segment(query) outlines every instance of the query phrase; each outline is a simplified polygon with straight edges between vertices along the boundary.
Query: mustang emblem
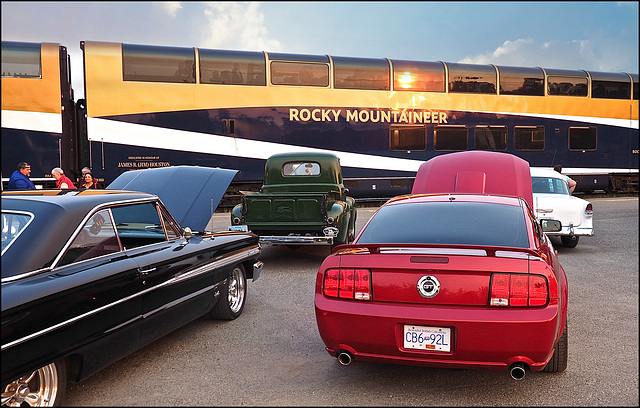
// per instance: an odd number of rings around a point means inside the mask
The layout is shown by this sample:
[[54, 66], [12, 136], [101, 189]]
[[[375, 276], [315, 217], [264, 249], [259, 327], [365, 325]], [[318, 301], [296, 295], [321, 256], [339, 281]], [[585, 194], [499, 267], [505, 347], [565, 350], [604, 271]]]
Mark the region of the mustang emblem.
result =
[[440, 284], [436, 277], [428, 275], [430, 276], [424, 276], [418, 281], [417, 286], [418, 291], [422, 297], [427, 298], [432, 298], [436, 296], [439, 292], [440, 288]]

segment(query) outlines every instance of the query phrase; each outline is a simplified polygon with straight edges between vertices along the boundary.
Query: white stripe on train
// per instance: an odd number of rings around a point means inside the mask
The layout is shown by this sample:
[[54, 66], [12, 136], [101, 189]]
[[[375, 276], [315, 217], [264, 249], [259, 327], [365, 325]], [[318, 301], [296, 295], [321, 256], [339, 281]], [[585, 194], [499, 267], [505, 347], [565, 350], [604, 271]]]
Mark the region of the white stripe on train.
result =
[[59, 113], [51, 113], [33, 112], [6, 110], [1, 110], [1, 124], [2, 128], [7, 128], [56, 133], [62, 134], [62, 115]]
[[[325, 152], [329, 150], [292, 145], [243, 139], [226, 136], [177, 130], [96, 118], [87, 118], [87, 125], [90, 141], [128, 145], [231, 156], [266, 160], [270, 156], [277, 153], [312, 151]], [[329, 151], [339, 157], [342, 166], [347, 167], [416, 172], [423, 161], [353, 153], [340, 151]], [[564, 173], [575, 175], [590, 175], [620, 173], [638, 173], [638, 169], [588, 168], [567, 168], [562, 169]]]

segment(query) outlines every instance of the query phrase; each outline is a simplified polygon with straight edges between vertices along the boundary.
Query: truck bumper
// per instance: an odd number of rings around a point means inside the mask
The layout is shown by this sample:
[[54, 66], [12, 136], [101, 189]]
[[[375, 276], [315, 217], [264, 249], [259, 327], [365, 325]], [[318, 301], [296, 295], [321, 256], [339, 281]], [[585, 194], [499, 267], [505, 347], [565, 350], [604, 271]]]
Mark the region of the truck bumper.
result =
[[303, 236], [290, 235], [286, 236], [259, 236], [259, 242], [263, 244], [270, 244], [275, 245], [279, 244], [294, 245], [332, 245], [335, 237], [329, 236]]

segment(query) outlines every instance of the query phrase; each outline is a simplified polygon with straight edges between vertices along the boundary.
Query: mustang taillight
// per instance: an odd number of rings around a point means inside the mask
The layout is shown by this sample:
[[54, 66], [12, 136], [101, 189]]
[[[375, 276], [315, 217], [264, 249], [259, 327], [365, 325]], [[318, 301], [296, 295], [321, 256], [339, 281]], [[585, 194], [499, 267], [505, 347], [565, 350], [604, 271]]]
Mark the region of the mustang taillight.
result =
[[330, 269], [325, 272], [324, 277], [324, 294], [327, 296], [345, 299], [366, 300], [371, 300], [371, 272], [367, 269]]
[[489, 306], [511, 307], [524, 306], [542, 306], [546, 304], [548, 299], [548, 286], [546, 278], [540, 275], [516, 274], [494, 273], [491, 278]]
[[585, 215], [593, 215], [593, 207], [591, 203], [588, 203], [585, 209]]

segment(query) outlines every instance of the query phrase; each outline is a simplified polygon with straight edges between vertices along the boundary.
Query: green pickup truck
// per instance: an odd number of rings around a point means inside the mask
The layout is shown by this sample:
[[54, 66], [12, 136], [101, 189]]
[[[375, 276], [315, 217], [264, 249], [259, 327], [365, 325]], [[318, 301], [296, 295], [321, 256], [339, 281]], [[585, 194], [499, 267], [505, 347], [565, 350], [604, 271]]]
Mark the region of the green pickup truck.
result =
[[250, 231], [258, 235], [262, 243], [283, 244], [294, 246], [308, 244], [325, 244], [333, 246], [352, 242], [355, 237], [356, 210], [354, 199], [346, 195], [348, 190], [344, 187], [339, 159], [335, 155], [327, 153], [284, 153], [271, 156], [266, 163], [263, 185], [259, 192], [245, 192], [242, 196], [242, 202], [234, 207], [231, 214], [231, 229]]

